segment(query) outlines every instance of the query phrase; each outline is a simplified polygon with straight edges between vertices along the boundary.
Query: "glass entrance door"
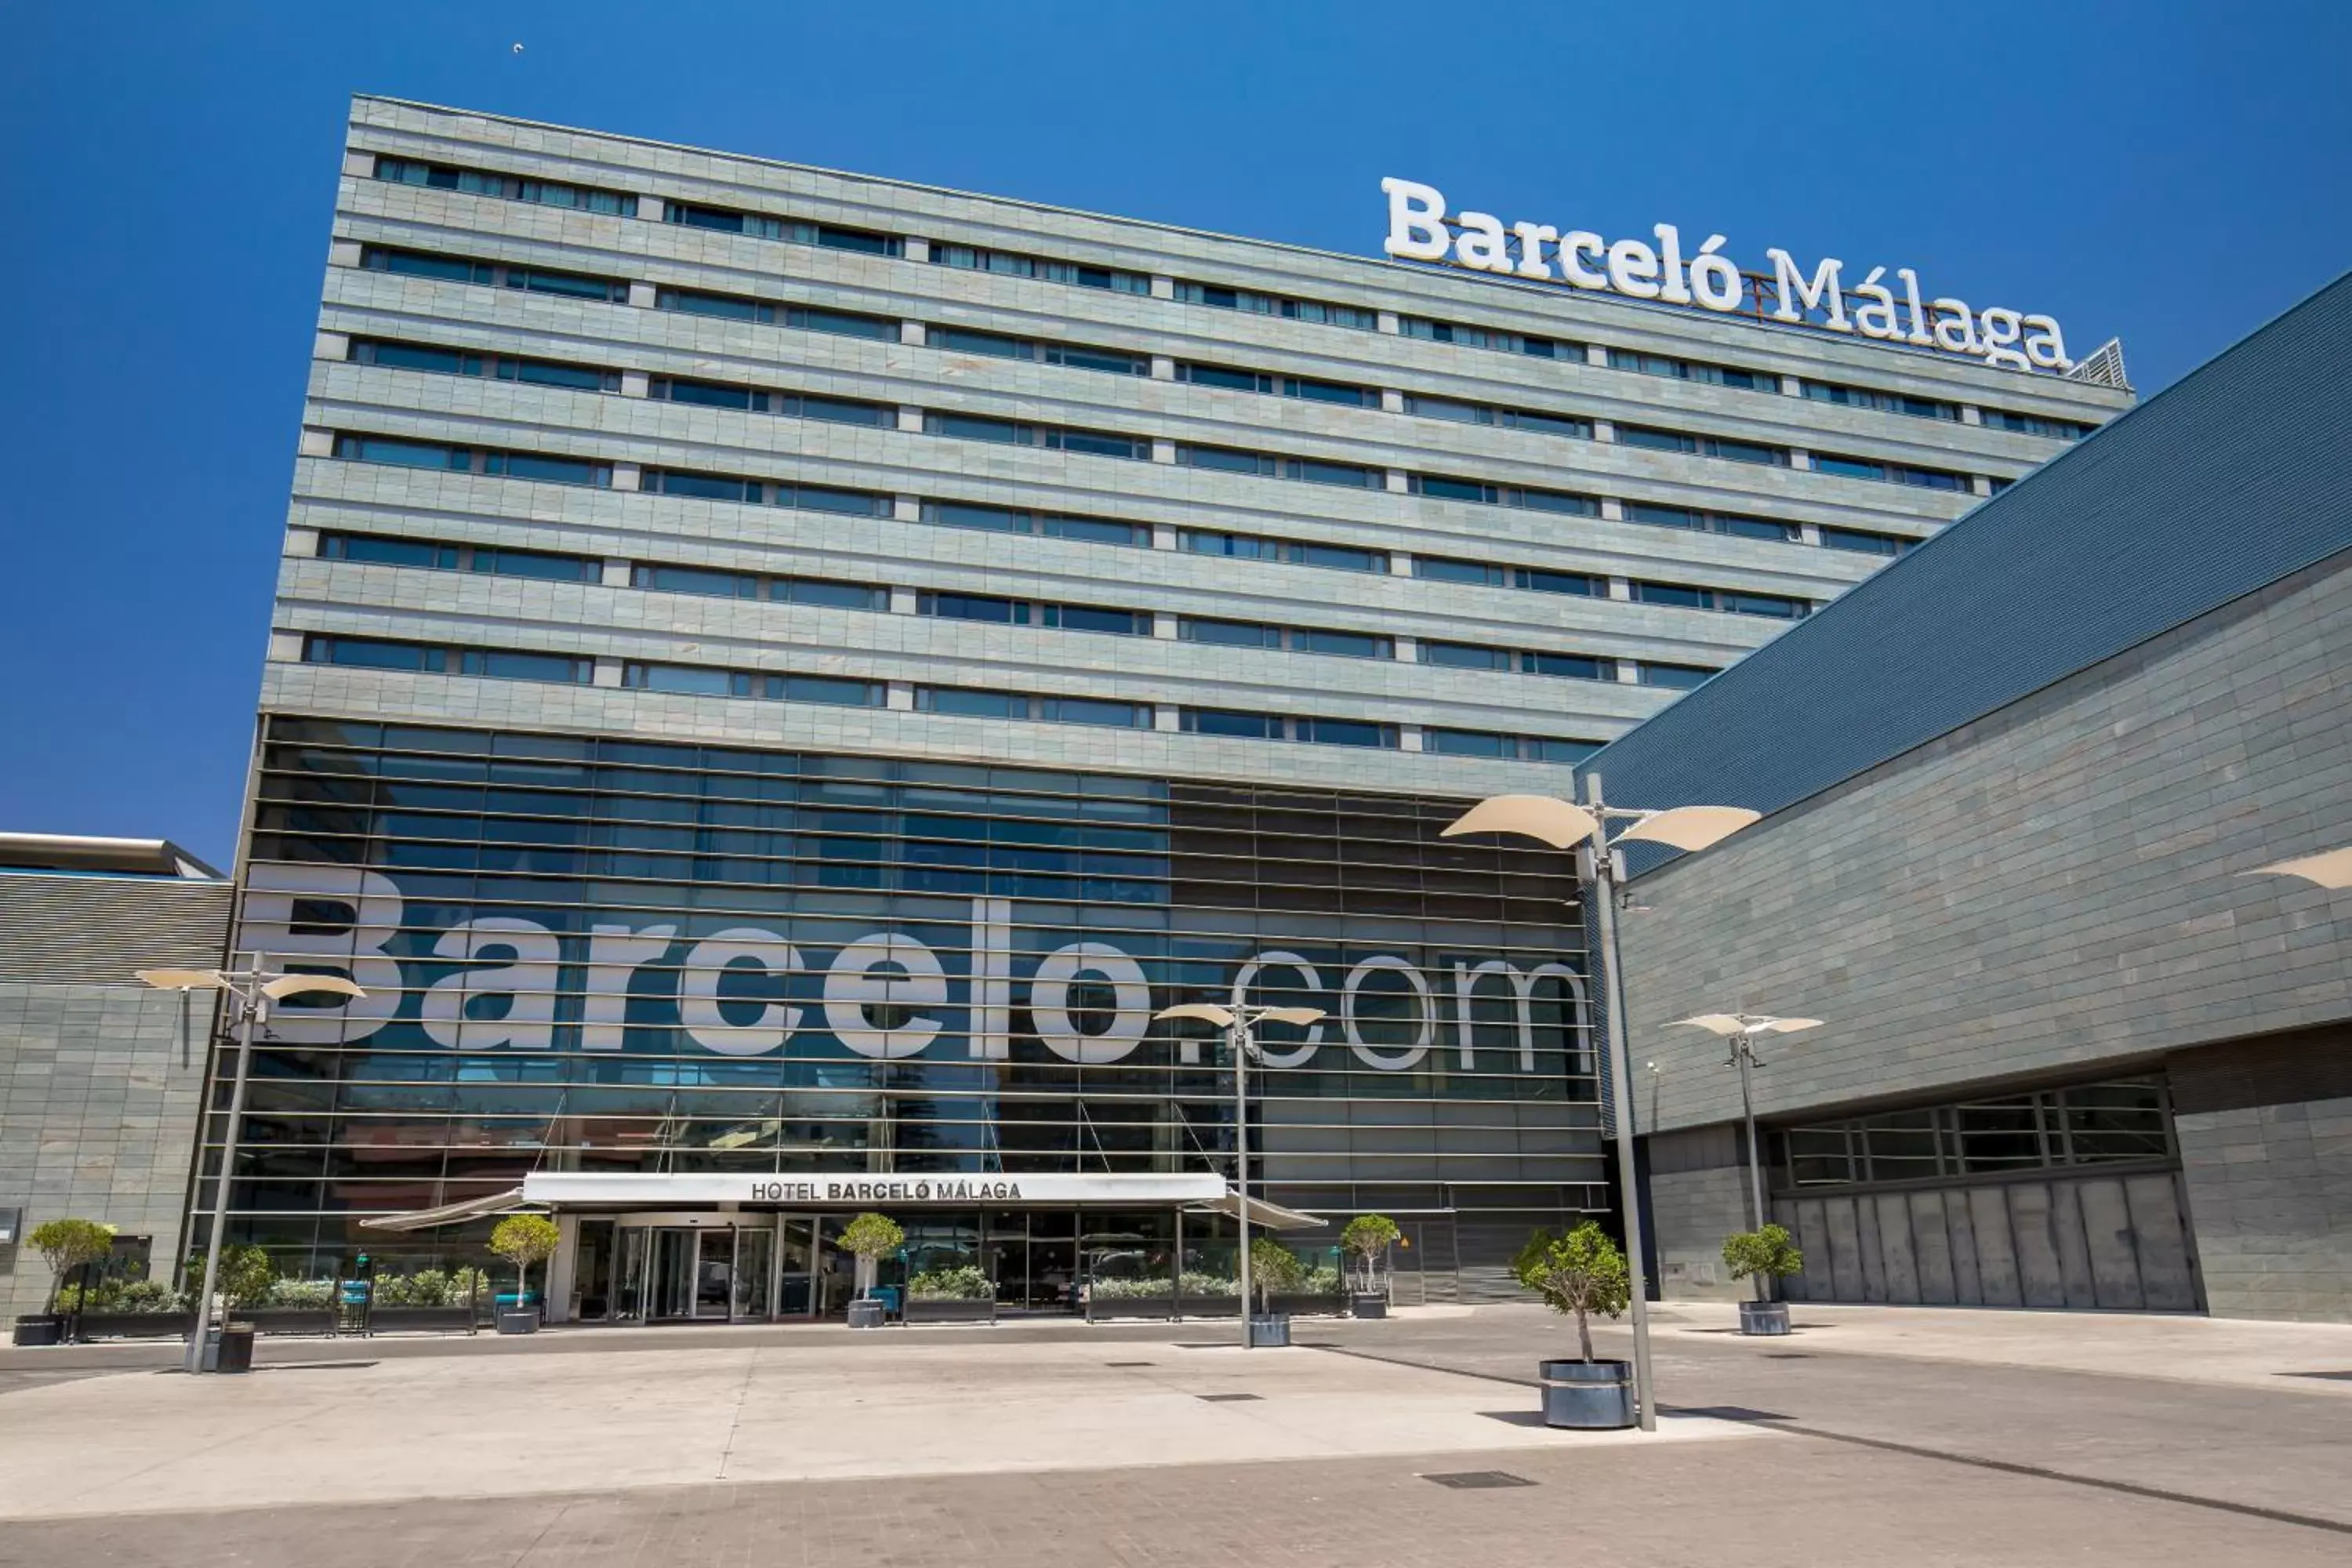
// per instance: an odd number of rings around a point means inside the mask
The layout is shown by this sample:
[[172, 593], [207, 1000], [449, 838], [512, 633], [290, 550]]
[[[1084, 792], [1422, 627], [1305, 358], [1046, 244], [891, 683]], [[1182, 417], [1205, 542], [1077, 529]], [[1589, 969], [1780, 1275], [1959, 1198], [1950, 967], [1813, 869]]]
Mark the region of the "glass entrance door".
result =
[[780, 1251], [777, 1276], [776, 1314], [785, 1317], [807, 1317], [814, 1315], [817, 1307], [813, 1276], [815, 1260], [814, 1222], [812, 1218], [786, 1216], [782, 1220], [779, 1239]]
[[697, 1260], [698, 1232], [688, 1227], [659, 1227], [653, 1230], [647, 1296], [647, 1318], [656, 1320], [693, 1318], [697, 1298]]
[[735, 1321], [763, 1320], [771, 1316], [770, 1302], [772, 1247], [775, 1234], [768, 1228], [746, 1228], [734, 1231], [733, 1285], [730, 1317]]

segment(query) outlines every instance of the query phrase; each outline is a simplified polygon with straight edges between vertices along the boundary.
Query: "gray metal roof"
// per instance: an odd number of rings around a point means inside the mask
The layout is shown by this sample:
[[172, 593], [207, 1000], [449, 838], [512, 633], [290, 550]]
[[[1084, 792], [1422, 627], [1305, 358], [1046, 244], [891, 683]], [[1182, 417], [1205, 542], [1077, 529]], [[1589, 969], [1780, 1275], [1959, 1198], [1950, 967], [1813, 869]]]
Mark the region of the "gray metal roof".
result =
[[1611, 802], [1649, 807], [1703, 802], [1747, 805], [1769, 815], [2352, 545], [2352, 274], [2346, 274], [2168, 389], [2111, 423], [1832, 604], [1596, 753], [1579, 772], [1600, 772]]

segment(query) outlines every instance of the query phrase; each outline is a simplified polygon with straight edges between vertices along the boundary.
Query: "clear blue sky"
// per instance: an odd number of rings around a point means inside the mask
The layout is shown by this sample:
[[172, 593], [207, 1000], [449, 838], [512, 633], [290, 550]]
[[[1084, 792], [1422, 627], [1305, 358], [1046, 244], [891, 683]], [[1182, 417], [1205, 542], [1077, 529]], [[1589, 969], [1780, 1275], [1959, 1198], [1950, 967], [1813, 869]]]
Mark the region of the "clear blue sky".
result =
[[1349, 251], [1377, 252], [1384, 174], [1436, 183], [1459, 204], [1619, 236], [1672, 220], [1756, 266], [1765, 247], [1919, 268], [1934, 289], [2059, 316], [2077, 353], [2119, 334], [2140, 387], [2158, 389], [2352, 264], [2352, 8], [2338, 1], [2082, 4], [1986, 0], [1951, 10], [1825, 0], [1801, 5], [1391, 3], [964, 4], [448, 3], [137, 5], [11, 5], [0, 16], [0, 829], [172, 837], [226, 865], [232, 848], [349, 93], [372, 91]]

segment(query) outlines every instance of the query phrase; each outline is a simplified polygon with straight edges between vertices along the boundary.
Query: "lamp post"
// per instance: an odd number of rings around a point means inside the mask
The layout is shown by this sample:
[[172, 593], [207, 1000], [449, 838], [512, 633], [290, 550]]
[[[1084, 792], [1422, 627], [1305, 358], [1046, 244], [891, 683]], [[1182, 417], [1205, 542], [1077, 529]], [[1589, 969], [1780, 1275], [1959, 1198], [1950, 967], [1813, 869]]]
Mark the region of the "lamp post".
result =
[[1604, 804], [1601, 775], [1587, 773], [1582, 804], [1542, 795], [1501, 795], [1483, 801], [1443, 830], [1442, 837], [1497, 833], [1532, 838], [1557, 850], [1576, 850], [1579, 878], [1591, 888], [1585, 905], [1595, 925], [1590, 944], [1601, 971], [1610, 1093], [1616, 1110], [1616, 1159], [1629, 1262], [1635, 1389], [1640, 1426], [1644, 1432], [1656, 1430], [1638, 1189], [1633, 1152], [1633, 1117], [1621, 979], [1615, 949], [1614, 902], [1622, 873], [1618, 864], [1618, 847], [1630, 842], [1656, 843], [1688, 852], [1704, 849], [1759, 819], [1760, 813], [1739, 807], [1691, 805], [1662, 810], [1617, 809]]
[[[1192, 1019], [1209, 1023], [1223, 1031], [1234, 1067], [1235, 1130], [1237, 1162], [1235, 1188], [1239, 1248], [1238, 1276], [1244, 1349], [1253, 1348], [1249, 1247], [1248, 1148], [1246, 1127], [1246, 1064], [1250, 1058], [1262, 1055], [1254, 1037], [1256, 1025], [1268, 1020], [1304, 1026], [1316, 1023], [1325, 1016], [1323, 1009], [1247, 1005], [1183, 1004], [1161, 1009], [1154, 1016], [1160, 1020]], [[1175, 1265], [1181, 1274], [1184, 1263], [1180, 1252]]]
[[289, 973], [264, 970], [257, 958], [245, 970], [148, 969], [136, 972], [137, 979], [156, 989], [184, 993], [201, 989], [226, 992], [235, 1008], [239, 1052], [225, 1132], [223, 1161], [215, 1181], [203, 1280], [184, 1368], [193, 1374], [204, 1371], [204, 1352], [210, 1331], [229, 1188], [233, 1176], [257, 1026], [266, 1017], [268, 1004], [304, 993], [324, 993], [356, 1000], [366, 993], [349, 979], [332, 975]]
[[1760, 1231], [1765, 1222], [1758, 1134], [1753, 1109], [1751, 1078], [1752, 1068], [1761, 1064], [1754, 1054], [1754, 1041], [1759, 1036], [1792, 1033], [1821, 1026], [1822, 1020], [1805, 1018], [1785, 1018], [1743, 1014], [1709, 1014], [1674, 1021], [1666, 1026], [1697, 1026], [1727, 1039], [1730, 1049], [1729, 1064], [1738, 1067], [1746, 1135], [1751, 1205], [1751, 1229]]

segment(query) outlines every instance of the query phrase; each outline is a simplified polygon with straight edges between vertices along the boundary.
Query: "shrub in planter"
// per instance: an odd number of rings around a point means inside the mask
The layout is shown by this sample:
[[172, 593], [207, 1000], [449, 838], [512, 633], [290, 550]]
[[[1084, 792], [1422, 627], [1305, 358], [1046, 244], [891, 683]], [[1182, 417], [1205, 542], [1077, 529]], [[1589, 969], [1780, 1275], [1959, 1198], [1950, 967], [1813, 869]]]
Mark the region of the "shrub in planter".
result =
[[1360, 1261], [1359, 1278], [1350, 1288], [1364, 1295], [1385, 1295], [1381, 1265], [1390, 1248], [1401, 1236], [1400, 1226], [1386, 1215], [1371, 1214], [1356, 1216], [1343, 1228], [1340, 1239], [1343, 1249]]
[[1295, 1254], [1271, 1237], [1253, 1237], [1249, 1250], [1253, 1286], [1261, 1312], [1271, 1312], [1271, 1298], [1277, 1294], [1296, 1294], [1307, 1271]]
[[996, 1284], [979, 1267], [967, 1265], [923, 1271], [913, 1276], [908, 1282], [908, 1299], [923, 1300], [993, 1300]]
[[26, 1239], [42, 1257], [52, 1276], [42, 1316], [48, 1316], [74, 1309], [60, 1307], [60, 1299], [67, 1289], [66, 1278], [72, 1272], [110, 1255], [116, 1229], [112, 1226], [79, 1218], [66, 1217], [45, 1222], [32, 1230]]
[[1780, 1279], [1802, 1271], [1803, 1257], [1783, 1226], [1769, 1223], [1756, 1231], [1734, 1233], [1723, 1244], [1722, 1256], [1733, 1278], [1755, 1279], [1756, 1300], [1740, 1304], [1742, 1332], [1782, 1334], [1788, 1331], [1786, 1305], [1775, 1302]]
[[1622, 1252], [1595, 1222], [1588, 1221], [1557, 1237], [1546, 1230], [1538, 1229], [1512, 1263], [1512, 1274], [1522, 1287], [1537, 1293], [1554, 1310], [1575, 1317], [1582, 1362], [1594, 1362], [1588, 1319], [1595, 1313], [1613, 1319], [1630, 1306], [1630, 1268]]
[[[221, 1249], [215, 1281], [216, 1307], [243, 1307], [257, 1305], [265, 1300], [275, 1280], [275, 1269], [267, 1253], [258, 1246], [231, 1243]], [[205, 1265], [204, 1253], [193, 1254], [184, 1267], [184, 1277], [191, 1298], [202, 1289]]]
[[905, 1238], [903, 1228], [886, 1215], [868, 1211], [854, 1216], [843, 1229], [839, 1244], [856, 1257], [856, 1294], [860, 1300], [871, 1297], [880, 1258], [903, 1247]]
[[[556, 1222], [541, 1214], [513, 1214], [500, 1220], [490, 1235], [489, 1250], [515, 1265], [518, 1274], [517, 1310], [512, 1313], [501, 1313], [500, 1332], [509, 1331], [509, 1321], [528, 1319], [531, 1329], [536, 1327], [538, 1313], [530, 1307], [529, 1268], [551, 1256], [560, 1242], [561, 1231]], [[518, 1324], [514, 1331], [530, 1331]]]
[[298, 1309], [317, 1310], [334, 1308], [339, 1302], [338, 1283], [332, 1279], [279, 1279], [271, 1281], [260, 1300], [252, 1304], [268, 1309]]

